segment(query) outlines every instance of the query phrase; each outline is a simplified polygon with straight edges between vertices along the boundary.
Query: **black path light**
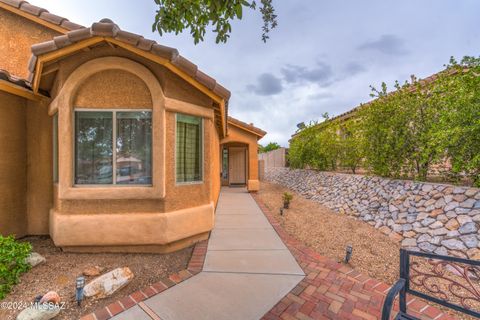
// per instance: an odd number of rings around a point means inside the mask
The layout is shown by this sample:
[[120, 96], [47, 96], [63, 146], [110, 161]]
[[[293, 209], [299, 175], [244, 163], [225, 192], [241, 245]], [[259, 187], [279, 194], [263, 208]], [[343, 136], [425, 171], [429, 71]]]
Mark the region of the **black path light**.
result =
[[352, 255], [353, 249], [352, 245], [347, 245], [346, 248], [345, 263], [349, 263], [350, 260]]
[[82, 301], [84, 297], [84, 294], [85, 278], [84, 276], [80, 276], [76, 278], [76, 297], [77, 305], [80, 306]]

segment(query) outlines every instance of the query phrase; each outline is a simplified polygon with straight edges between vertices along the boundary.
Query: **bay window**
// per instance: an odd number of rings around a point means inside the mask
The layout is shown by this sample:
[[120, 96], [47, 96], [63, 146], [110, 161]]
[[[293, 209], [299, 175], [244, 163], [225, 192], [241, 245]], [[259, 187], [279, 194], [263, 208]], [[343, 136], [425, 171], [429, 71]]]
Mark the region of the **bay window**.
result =
[[177, 183], [190, 183], [201, 182], [203, 178], [203, 125], [202, 118], [183, 114], [176, 114], [176, 179]]
[[127, 184], [142, 185], [152, 185], [152, 156], [151, 152], [152, 146], [152, 123], [150, 111], [122, 111], [86, 110], [75, 111], [75, 185], [123, 185]]

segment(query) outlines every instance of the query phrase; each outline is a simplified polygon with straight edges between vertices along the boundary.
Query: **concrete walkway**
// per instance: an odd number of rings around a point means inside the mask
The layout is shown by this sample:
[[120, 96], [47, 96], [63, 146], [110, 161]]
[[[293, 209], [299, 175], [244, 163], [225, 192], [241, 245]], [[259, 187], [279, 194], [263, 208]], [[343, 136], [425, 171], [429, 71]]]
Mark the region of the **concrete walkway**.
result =
[[113, 318], [117, 320], [124, 319], [147, 320], [153, 319], [174, 320], [207, 319], [212, 320], [235, 319], [244, 320], [258, 320], [270, 310], [304, 278], [304, 273], [251, 196], [242, 188], [222, 188], [216, 214], [216, 224], [210, 238], [203, 272], [175, 286], [144, 301], [141, 305], [133, 307]]

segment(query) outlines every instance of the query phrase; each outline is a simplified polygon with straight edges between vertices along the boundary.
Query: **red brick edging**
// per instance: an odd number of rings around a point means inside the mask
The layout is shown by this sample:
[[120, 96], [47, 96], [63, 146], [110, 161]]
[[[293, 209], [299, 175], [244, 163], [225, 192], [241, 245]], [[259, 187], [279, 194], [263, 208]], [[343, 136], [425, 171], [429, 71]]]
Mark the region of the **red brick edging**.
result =
[[[336, 262], [319, 254], [288, 234], [274, 217], [273, 213], [264, 204], [256, 194], [251, 194], [271, 224], [293, 255], [307, 276], [267, 313], [263, 316], [263, 320], [275, 320], [341, 319], [376, 320], [380, 319], [384, 299], [391, 286], [362, 274], [346, 265]], [[430, 320], [455, 320], [453, 317], [417, 298], [409, 297], [407, 300], [409, 313], [421, 319]], [[394, 310], [398, 311], [398, 304], [396, 304]]]
[[127, 310], [132, 307], [139, 304], [144, 300], [153, 296], [181, 282], [186, 280], [202, 271], [208, 244], [208, 239], [195, 244], [187, 269], [182, 270], [177, 273], [172, 274], [168, 277], [140, 290], [136, 291], [125, 297], [104, 307], [82, 317], [80, 320], [107, 320], [120, 313]]

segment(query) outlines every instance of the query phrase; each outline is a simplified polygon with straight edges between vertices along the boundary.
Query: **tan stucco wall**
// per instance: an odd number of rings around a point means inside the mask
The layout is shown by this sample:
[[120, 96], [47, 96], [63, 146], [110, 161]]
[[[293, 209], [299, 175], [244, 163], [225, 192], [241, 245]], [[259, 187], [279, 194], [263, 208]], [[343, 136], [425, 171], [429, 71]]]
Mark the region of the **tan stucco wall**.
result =
[[55, 36], [61, 34], [42, 26], [0, 8], [0, 58], [0, 69], [4, 69], [17, 76], [25, 78], [28, 76], [28, 62], [31, 55], [30, 47], [34, 44], [50, 40]]
[[88, 78], [79, 88], [74, 100], [74, 106], [81, 108], [124, 108], [133, 109], [137, 108], [142, 109], [142, 108], [149, 109], [152, 107], [152, 99], [148, 88], [142, 80], [138, 77], [129, 72], [118, 70], [107, 70], [95, 74]]
[[221, 140], [221, 144], [225, 144], [240, 143], [248, 145], [248, 176], [247, 189], [253, 192], [259, 190], [258, 171], [258, 136], [255, 135], [247, 131], [241, 129], [236, 126], [229, 124], [228, 129], [228, 135]]
[[[131, 60], [113, 58], [93, 59], [69, 73], [60, 68], [58, 76], [68, 75], [67, 79], [58, 79], [56, 93], [50, 106], [50, 113], [59, 112], [60, 158], [60, 181], [55, 190], [55, 203], [50, 213], [50, 233], [54, 241], [58, 245], [74, 251], [91, 250], [93, 245], [98, 247], [95, 251], [118, 251], [123, 246], [130, 251], [141, 246], [160, 246], [157, 251], [164, 251], [167, 244], [176, 243], [169, 248], [175, 248], [190, 244], [193, 239], [205, 238], [204, 234], [213, 228], [214, 200], [212, 184], [212, 170], [219, 171], [218, 152], [212, 146], [217, 134], [213, 121], [213, 112], [204, 112], [212, 109], [196, 105], [186, 105], [185, 112], [204, 117], [204, 161], [203, 182], [193, 184], [177, 184], [175, 173], [175, 144], [176, 112], [166, 110], [163, 93], [159, 91], [152, 96], [152, 87], [158, 79], [153, 72], [146, 80], [149, 72], [141, 65]], [[161, 133], [158, 139], [164, 139], [164, 151], [156, 150], [154, 145], [154, 170], [163, 168], [164, 174], [161, 180], [156, 179], [154, 174], [153, 187], [164, 183], [164, 192], [146, 194], [152, 187], [83, 187], [74, 187], [70, 178], [65, 180], [66, 175], [72, 176], [71, 160], [73, 155], [71, 113], [64, 110], [72, 110], [77, 107], [88, 108], [152, 108], [154, 115], [153, 131]], [[109, 66], [106, 70], [92, 73], [84, 68], [87, 66]], [[181, 108], [183, 101], [169, 100], [172, 110]], [[147, 72], [137, 78], [136, 71]], [[121, 63], [123, 70], [118, 69], [116, 63]], [[79, 79], [80, 83], [72, 83], [73, 79]], [[155, 118], [162, 111], [165, 116]], [[86, 232], [90, 236], [81, 238]], [[69, 192], [61, 192], [67, 188]]]
[[5, 235], [14, 234], [18, 237], [24, 236], [27, 232], [26, 203], [26, 192], [27, 188], [26, 171], [26, 103], [24, 99], [2, 92], [0, 92], [0, 149], [2, 153], [0, 159], [0, 234]]
[[47, 102], [40, 103], [28, 101], [27, 110], [27, 126], [26, 130], [27, 134], [27, 204], [28, 230], [28, 234], [33, 235], [48, 234], [49, 215], [49, 211], [52, 206], [53, 188], [52, 190], [53, 180], [52, 139], [53, 120], [48, 114], [48, 106]]

